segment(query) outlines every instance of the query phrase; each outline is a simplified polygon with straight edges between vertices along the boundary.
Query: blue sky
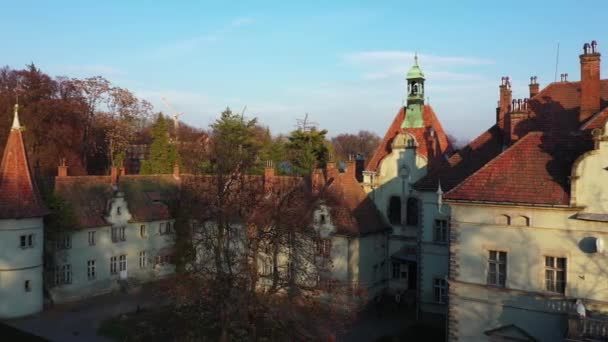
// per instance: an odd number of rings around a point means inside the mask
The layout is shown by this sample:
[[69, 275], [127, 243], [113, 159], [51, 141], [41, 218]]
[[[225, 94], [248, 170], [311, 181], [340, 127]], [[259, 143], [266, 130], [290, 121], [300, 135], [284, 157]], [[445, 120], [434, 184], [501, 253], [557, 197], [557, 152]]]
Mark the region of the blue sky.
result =
[[[275, 132], [289, 132], [305, 113], [332, 135], [366, 129], [383, 135], [403, 101], [406, 73], [413, 61], [413, 53], [418, 51], [421, 66], [427, 75], [426, 94], [447, 131], [463, 139], [474, 137], [493, 123], [500, 77], [508, 74], [513, 81], [514, 97], [526, 97], [530, 75], [537, 75], [542, 88], [554, 79], [556, 48], [560, 43], [559, 73], [568, 73], [570, 81], [580, 79], [578, 59], [583, 43], [597, 40], [600, 52], [608, 56], [608, 30], [605, 20], [608, 2], [600, 0], [570, 1], [286, 1], [13, 1], [3, 0], [0, 27], [5, 39], [0, 64], [20, 68], [31, 61], [50, 74], [78, 77], [101, 75], [151, 101], [157, 110], [168, 111], [160, 99], [164, 95], [177, 111], [184, 112], [182, 120], [199, 127], [207, 127], [227, 105], [239, 112], [247, 105], [246, 115], [255, 116]], [[608, 62], [602, 64], [602, 75], [606, 75]]]

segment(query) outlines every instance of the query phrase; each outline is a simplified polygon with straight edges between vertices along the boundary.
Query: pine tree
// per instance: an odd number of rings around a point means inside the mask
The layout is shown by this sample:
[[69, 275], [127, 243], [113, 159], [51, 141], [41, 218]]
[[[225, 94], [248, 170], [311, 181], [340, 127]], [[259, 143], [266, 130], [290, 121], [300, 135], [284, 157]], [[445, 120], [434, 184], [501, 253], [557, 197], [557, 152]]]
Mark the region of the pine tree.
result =
[[143, 162], [140, 171], [141, 174], [167, 174], [172, 173], [174, 165], [179, 162], [179, 159], [176, 146], [169, 141], [168, 120], [160, 113], [159, 113], [152, 127], [152, 142], [150, 146], [149, 155], [148, 159]]

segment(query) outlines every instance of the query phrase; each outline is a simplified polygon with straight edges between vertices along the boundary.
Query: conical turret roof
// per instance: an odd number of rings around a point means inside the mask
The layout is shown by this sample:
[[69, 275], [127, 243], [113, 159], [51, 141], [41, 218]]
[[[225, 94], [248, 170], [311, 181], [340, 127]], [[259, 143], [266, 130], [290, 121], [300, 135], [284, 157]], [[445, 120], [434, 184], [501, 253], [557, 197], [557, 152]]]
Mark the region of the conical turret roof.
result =
[[10, 133], [5, 147], [3, 156], [0, 166], [0, 219], [43, 217], [48, 211], [42, 200], [36, 185], [33, 180], [26, 153], [19, 121], [18, 116], [18, 107], [15, 106], [15, 115]]

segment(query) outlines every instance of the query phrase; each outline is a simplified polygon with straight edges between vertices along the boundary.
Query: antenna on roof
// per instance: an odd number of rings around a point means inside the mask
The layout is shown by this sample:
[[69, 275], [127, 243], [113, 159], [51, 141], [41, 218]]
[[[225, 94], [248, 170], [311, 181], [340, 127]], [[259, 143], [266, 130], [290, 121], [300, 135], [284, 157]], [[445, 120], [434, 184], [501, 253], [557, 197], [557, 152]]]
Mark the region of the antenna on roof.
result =
[[559, 59], [559, 47], [560, 45], [558, 41], [557, 45], [556, 60], [555, 71], [554, 78], [554, 82], [558, 81], [557, 80], [557, 74]]

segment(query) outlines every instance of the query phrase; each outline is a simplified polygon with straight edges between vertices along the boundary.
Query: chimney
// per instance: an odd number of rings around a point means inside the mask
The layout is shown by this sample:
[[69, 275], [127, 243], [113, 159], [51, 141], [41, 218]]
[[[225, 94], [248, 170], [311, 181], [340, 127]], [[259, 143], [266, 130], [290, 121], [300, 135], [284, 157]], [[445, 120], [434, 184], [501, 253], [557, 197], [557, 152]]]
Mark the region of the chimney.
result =
[[266, 162], [266, 166], [264, 170], [264, 189], [267, 193], [268, 192], [272, 190], [272, 186], [274, 181], [275, 171], [272, 160], [269, 160]]
[[499, 128], [504, 131], [505, 129], [505, 115], [511, 111], [510, 108], [512, 100], [512, 96], [511, 85], [509, 77], [506, 76], [501, 78], [501, 84], [499, 87], [499, 106], [497, 110], [497, 116], [496, 120]]
[[355, 164], [355, 177], [359, 183], [363, 182], [363, 172], [365, 164], [365, 159], [363, 155], [361, 154], [357, 154]]
[[525, 122], [528, 118], [528, 99], [514, 99], [511, 106], [512, 110], [506, 114], [505, 119], [505, 125], [504, 144], [508, 146], [513, 144], [520, 138], [527, 134], [527, 123]]
[[119, 174], [121, 176], [125, 176], [126, 174], [126, 170], [124, 166], [120, 168], [119, 171], [120, 171]]
[[173, 166], [173, 176], [175, 179], [179, 179], [180, 177], [180, 170], [179, 165], [176, 161]]
[[356, 163], [355, 158], [356, 158], [354, 154], [350, 154], [348, 157], [348, 162], [344, 171], [350, 177], [355, 178], [356, 176]]
[[66, 166], [66, 162], [65, 158], [61, 158], [60, 161], [60, 163], [58, 167], [58, 177], [67, 177], [68, 173], [68, 167]]
[[111, 185], [113, 186], [117, 186], [118, 184], [118, 182], [119, 176], [117, 167], [112, 166], [111, 169], [111, 175], [110, 173], [111, 181]]
[[529, 93], [529, 97], [531, 98], [538, 94], [540, 89], [539, 90], [539, 85], [537, 82], [537, 76], [532, 76], [531, 78], [530, 76]]
[[583, 54], [580, 55], [581, 73], [581, 101], [579, 119], [580, 123], [585, 120], [600, 110], [600, 53], [596, 51], [597, 44], [595, 40], [590, 43], [585, 43], [583, 47]]

